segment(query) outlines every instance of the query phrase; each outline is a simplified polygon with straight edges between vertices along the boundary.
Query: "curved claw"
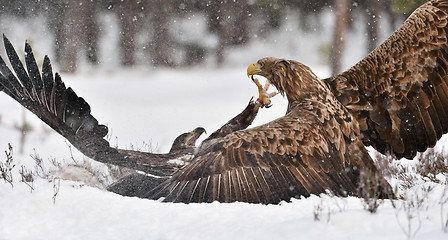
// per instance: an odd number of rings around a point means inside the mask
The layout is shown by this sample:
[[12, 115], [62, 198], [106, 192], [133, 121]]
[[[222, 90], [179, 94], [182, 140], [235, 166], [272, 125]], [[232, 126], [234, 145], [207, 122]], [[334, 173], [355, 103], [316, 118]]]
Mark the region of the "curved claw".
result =
[[262, 108], [267, 107], [265, 108], [270, 108], [272, 105], [270, 100], [269, 99], [268, 103], [264, 103], [266, 102], [261, 99], [259, 97], [256, 101], [257, 104]]
[[270, 85], [268, 79], [263, 87], [258, 80], [259, 79], [254, 79], [252, 74], [252, 76], [251, 76], [253, 81], [257, 86], [259, 94], [259, 98], [257, 100], [258, 104], [263, 108], [264, 107], [269, 108], [272, 106], [270, 98], [274, 97], [277, 93], [277, 92], [268, 93], [267, 91]]

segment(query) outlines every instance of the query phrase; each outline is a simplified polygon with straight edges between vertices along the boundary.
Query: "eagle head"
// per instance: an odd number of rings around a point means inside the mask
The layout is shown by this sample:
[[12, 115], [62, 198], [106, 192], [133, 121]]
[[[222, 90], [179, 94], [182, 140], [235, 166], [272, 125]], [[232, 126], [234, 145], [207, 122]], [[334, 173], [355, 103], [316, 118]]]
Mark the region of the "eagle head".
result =
[[247, 69], [247, 75], [252, 77], [254, 81], [253, 75], [259, 75], [265, 77], [271, 84], [275, 86], [280, 93], [287, 96], [289, 100], [296, 100], [300, 97], [300, 93], [307, 92], [307, 88], [316, 86], [316, 80], [319, 81], [318, 77], [312, 72], [310, 68], [299, 62], [291, 60], [288, 60], [271, 57], [265, 57], [249, 65]]
[[182, 150], [194, 149], [196, 141], [202, 134], [206, 132], [204, 128], [200, 127], [199, 127], [197, 128], [196, 128], [190, 132], [184, 133], [178, 136], [174, 141], [170, 150], [170, 153], [173, 153], [178, 152]]
[[248, 76], [259, 75], [265, 77], [273, 84], [278, 77], [277, 73], [274, 71], [278, 68], [277, 64], [278, 66], [282, 61], [287, 62], [287, 60], [275, 58], [273, 57], [267, 57], [259, 60], [249, 65], [247, 69], [247, 74]]

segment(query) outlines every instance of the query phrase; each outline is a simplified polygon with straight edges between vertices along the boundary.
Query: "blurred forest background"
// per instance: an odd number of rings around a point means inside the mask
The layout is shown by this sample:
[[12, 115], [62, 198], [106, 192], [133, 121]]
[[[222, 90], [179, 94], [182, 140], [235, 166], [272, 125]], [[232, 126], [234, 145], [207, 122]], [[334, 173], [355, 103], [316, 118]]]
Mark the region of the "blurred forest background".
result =
[[[57, 63], [63, 72], [75, 72], [81, 59], [93, 65], [101, 65], [99, 39], [105, 28], [98, 21], [105, 15], [112, 16], [119, 24], [119, 49], [109, 49], [109, 51], [119, 51], [120, 64], [124, 66], [143, 65], [154, 67], [162, 66], [172, 68], [197, 65], [209, 60], [218, 66], [226, 61], [226, 50], [236, 46], [244, 46], [250, 43], [252, 39], [265, 37], [282, 26], [288, 12], [293, 14], [302, 31], [318, 31], [320, 22], [316, 21], [317, 17], [324, 12], [331, 12], [335, 17], [335, 25], [333, 39], [328, 55], [333, 72], [340, 72], [341, 54], [344, 50], [344, 36], [356, 21], [361, 21], [365, 24], [367, 44], [366, 49], [370, 50], [378, 45], [378, 15], [387, 16], [388, 23], [394, 29], [417, 7], [427, 1], [421, 0], [255, 0], [221, 0], [217, 1], [205, 0], [104, 0], [100, 1], [86, 0], [16, 0], [12, 1], [1, 1], [0, 18], [9, 17], [16, 19], [29, 19], [35, 17], [43, 18], [50, 34], [55, 57], [52, 61]], [[189, 37], [182, 33], [182, 25], [176, 24], [184, 19], [189, 19], [194, 16], [200, 16], [206, 27], [206, 33], [198, 31], [197, 36]]]

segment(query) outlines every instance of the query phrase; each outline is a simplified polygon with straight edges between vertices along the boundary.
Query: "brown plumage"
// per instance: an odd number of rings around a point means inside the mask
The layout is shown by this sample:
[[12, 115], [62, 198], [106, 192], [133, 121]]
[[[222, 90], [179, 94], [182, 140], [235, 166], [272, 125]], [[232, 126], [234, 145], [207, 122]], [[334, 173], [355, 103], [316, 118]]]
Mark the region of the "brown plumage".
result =
[[[208, 202], [216, 200], [223, 202], [239, 201], [273, 203], [295, 197], [321, 193], [328, 190], [339, 195], [360, 195], [359, 182], [363, 171], [375, 175], [377, 171], [364, 145], [371, 145], [380, 152], [394, 154], [398, 157], [410, 158], [434, 145], [441, 136], [448, 131], [448, 61], [447, 30], [448, 1], [433, 0], [420, 7], [409, 18], [389, 39], [349, 70], [331, 78], [321, 80], [307, 67], [296, 61], [273, 58], [264, 58], [248, 67], [248, 75], [262, 75], [288, 99], [289, 105], [285, 116], [264, 125], [250, 129], [234, 132], [201, 149], [190, 165], [150, 193], [151, 198], [164, 197], [165, 201], [196, 202]], [[379, 195], [391, 196], [391, 188], [384, 183]]]
[[[4, 62], [0, 60], [0, 89], [29, 109], [71, 142], [82, 152], [95, 160], [130, 167], [152, 173], [175, 174], [155, 188], [138, 196], [175, 202], [227, 202], [240, 201], [258, 203], [275, 203], [292, 198], [330, 191], [338, 195], [393, 197], [392, 189], [380, 176], [364, 145], [371, 145], [382, 153], [392, 153], [399, 157], [412, 158], [415, 154], [433, 146], [442, 135], [448, 131], [448, 56], [447, 33], [448, 0], [433, 0], [420, 7], [409, 18], [389, 39], [348, 71], [322, 81], [307, 67], [296, 61], [273, 58], [264, 58], [248, 67], [248, 75], [263, 75], [290, 101], [286, 115], [266, 124], [246, 130], [258, 111], [258, 106], [252, 103], [239, 115], [213, 134], [195, 150], [193, 159], [179, 169], [167, 166], [166, 161], [152, 161], [152, 154], [111, 148], [104, 138], [108, 128], [99, 124], [90, 114], [90, 106], [70, 89], [66, 89], [58, 74], [54, 79], [48, 59], [45, 59], [41, 78], [30, 49], [26, 49], [26, 71], [9, 42], [5, 40], [8, 56], [19, 79], [15, 78]], [[362, 181], [366, 176], [373, 181], [371, 186]]]
[[[207, 202], [214, 201], [229, 202], [236, 201], [274, 203], [294, 197], [307, 196], [324, 192], [328, 190], [338, 195], [359, 195], [358, 182], [361, 171], [377, 173], [373, 163], [359, 138], [359, 129], [356, 121], [348, 111], [335, 97], [326, 84], [315, 76], [309, 68], [297, 62], [271, 58], [265, 58], [258, 61], [260, 75], [267, 77], [280, 92], [286, 95], [289, 101], [288, 111], [285, 116], [264, 125], [250, 129], [233, 132], [221, 138], [215, 139], [213, 144], [202, 145], [193, 162], [148, 195], [153, 198], [164, 197], [165, 201], [196, 202]], [[391, 194], [391, 189], [387, 184], [384, 191], [379, 195]]]
[[385, 153], [390, 152], [399, 157], [411, 158], [428, 148], [433, 147], [439, 138], [448, 131], [448, 85], [447, 81], [448, 59], [447, 32], [448, 1], [433, 0], [418, 8], [401, 27], [393, 35], [361, 61], [349, 70], [331, 78], [325, 80], [339, 101], [348, 109], [358, 122], [361, 132], [362, 140], [365, 145], [371, 145], [380, 152]]

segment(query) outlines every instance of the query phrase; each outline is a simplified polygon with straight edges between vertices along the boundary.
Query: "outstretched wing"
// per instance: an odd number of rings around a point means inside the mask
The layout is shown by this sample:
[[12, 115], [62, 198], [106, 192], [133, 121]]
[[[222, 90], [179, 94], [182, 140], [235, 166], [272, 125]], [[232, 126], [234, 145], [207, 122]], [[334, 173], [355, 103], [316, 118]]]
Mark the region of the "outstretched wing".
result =
[[102, 125], [92, 116], [89, 104], [82, 98], [77, 96], [71, 88], [66, 88], [58, 73], [53, 74], [49, 58], [45, 56], [41, 74], [34, 58], [32, 50], [29, 44], [25, 43], [25, 58], [26, 68], [20, 60], [10, 41], [4, 36], [4, 43], [8, 57], [15, 74], [9, 69], [4, 60], [0, 57], [0, 90], [3, 91], [37, 116], [57, 132], [64, 137], [85, 155], [97, 161], [127, 167], [161, 176], [170, 175], [179, 167], [175, 163], [167, 164], [172, 156], [168, 154], [155, 154], [112, 148], [104, 138], [108, 132], [107, 126]]
[[357, 64], [347, 71], [325, 80], [338, 98], [352, 113], [360, 125], [364, 144], [371, 145], [382, 153], [392, 152], [398, 157], [412, 158], [419, 152], [425, 151], [428, 147], [433, 147], [438, 139], [448, 131], [448, 56], [447, 34], [448, 28], [448, 0], [432, 0], [418, 8], [392, 36]]
[[201, 150], [190, 164], [148, 194], [148, 198], [157, 199], [162, 198], [166, 201], [175, 202], [230, 202], [237, 201], [259, 203], [277, 203], [283, 200], [287, 201], [293, 197], [308, 196], [312, 194], [318, 194], [329, 190], [339, 195], [356, 194], [356, 174], [353, 165], [362, 168], [364, 163], [345, 162], [345, 154], [353, 154], [340, 149], [350, 145], [359, 151], [358, 158], [363, 159], [367, 162], [371, 161], [361, 142], [349, 144], [339, 144], [334, 142], [334, 135], [329, 131], [342, 131], [336, 125], [324, 124], [308, 111], [293, 111], [285, 116], [267, 124], [251, 129], [234, 132]]

